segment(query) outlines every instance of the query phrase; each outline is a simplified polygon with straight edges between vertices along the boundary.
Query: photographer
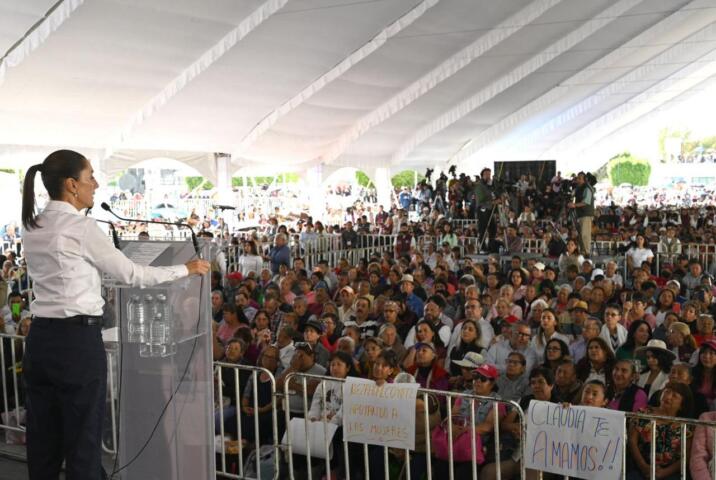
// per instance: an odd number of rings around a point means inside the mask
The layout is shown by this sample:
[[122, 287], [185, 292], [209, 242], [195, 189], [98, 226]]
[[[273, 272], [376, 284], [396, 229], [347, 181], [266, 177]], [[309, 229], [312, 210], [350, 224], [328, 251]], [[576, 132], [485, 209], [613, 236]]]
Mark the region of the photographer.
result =
[[496, 220], [492, 218], [494, 212], [495, 190], [491, 177], [491, 168], [484, 168], [480, 174], [480, 178], [475, 184], [475, 202], [479, 233], [483, 238], [480, 247], [481, 250], [487, 250], [487, 246], [490, 244], [490, 240], [495, 238], [496, 232]]
[[589, 257], [591, 249], [591, 235], [592, 221], [594, 214], [594, 190], [591, 184], [587, 180], [587, 175], [583, 172], [579, 172], [575, 181], [576, 185], [575, 192], [575, 202], [568, 204], [568, 208], [575, 209], [578, 224], [580, 249], [585, 256]]

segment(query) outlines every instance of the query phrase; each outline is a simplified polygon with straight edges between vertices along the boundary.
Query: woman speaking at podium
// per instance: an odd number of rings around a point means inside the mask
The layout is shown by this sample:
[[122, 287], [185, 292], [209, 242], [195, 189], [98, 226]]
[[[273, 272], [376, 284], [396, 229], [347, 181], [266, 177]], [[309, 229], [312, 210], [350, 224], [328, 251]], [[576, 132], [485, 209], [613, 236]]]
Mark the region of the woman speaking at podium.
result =
[[[31, 305], [32, 321], [23, 361], [23, 376], [26, 393], [26, 420], [29, 479], [57, 479], [64, 459], [67, 479], [102, 479], [101, 438], [106, 398], [106, 357], [101, 334], [103, 301], [100, 293], [101, 273], [106, 272], [121, 281], [134, 286], [150, 286], [192, 275], [206, 275], [211, 265], [205, 260], [192, 260], [185, 264], [168, 267], [148, 267], [135, 264], [116, 248], [92, 218], [85, 216], [82, 210], [93, 207], [95, 190], [99, 187], [89, 161], [81, 154], [67, 150], [59, 150], [49, 155], [42, 163], [30, 167], [24, 179], [22, 221], [25, 228], [23, 242], [29, 275], [33, 281], [34, 300]], [[35, 214], [34, 183], [38, 171], [51, 200], [39, 215]]]

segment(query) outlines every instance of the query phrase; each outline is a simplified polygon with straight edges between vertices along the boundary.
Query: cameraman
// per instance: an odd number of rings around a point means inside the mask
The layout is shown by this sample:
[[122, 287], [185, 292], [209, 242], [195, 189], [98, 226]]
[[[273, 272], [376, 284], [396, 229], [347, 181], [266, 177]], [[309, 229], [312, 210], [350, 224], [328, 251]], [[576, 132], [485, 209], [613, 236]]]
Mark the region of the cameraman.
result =
[[578, 223], [579, 243], [580, 250], [585, 257], [589, 257], [591, 250], [591, 235], [592, 221], [594, 214], [594, 190], [588, 181], [584, 172], [579, 172], [575, 181], [576, 185], [575, 192], [575, 202], [568, 204], [568, 208], [575, 210]]
[[495, 192], [494, 186], [491, 177], [491, 168], [484, 168], [480, 173], [480, 178], [475, 184], [475, 202], [479, 233], [482, 237], [482, 241], [480, 245], [480, 250], [487, 250], [490, 244], [490, 240], [495, 238], [496, 232], [496, 221], [492, 218], [494, 210]]

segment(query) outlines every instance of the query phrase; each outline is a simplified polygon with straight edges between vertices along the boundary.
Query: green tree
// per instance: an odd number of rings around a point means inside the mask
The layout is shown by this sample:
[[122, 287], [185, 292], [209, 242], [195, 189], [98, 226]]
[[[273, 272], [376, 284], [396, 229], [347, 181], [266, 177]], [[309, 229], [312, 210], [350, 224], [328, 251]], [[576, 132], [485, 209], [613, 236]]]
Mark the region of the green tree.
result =
[[[394, 188], [399, 188], [404, 186], [413, 187], [415, 183], [415, 175], [416, 171], [412, 170], [405, 170], [395, 175], [391, 178], [391, 182]], [[424, 175], [418, 173], [417, 178], [417, 182], [420, 182], [425, 179]]]
[[637, 186], [643, 186], [648, 185], [651, 172], [651, 166], [648, 161], [634, 157], [628, 152], [624, 152], [613, 157], [609, 160], [607, 169], [612, 185], [617, 186], [623, 183], [628, 183]]
[[203, 177], [199, 176], [185, 176], [185, 181], [190, 191], [194, 190], [201, 186], [202, 190], [210, 190], [214, 188], [213, 184], [207, 180]]
[[[298, 173], [282, 173], [275, 176], [246, 177], [248, 186], [270, 184], [274, 182], [274, 181], [284, 183], [297, 183], [300, 179]], [[232, 187], [240, 187], [244, 186], [244, 177], [232, 177]]]
[[366, 187], [366, 188], [374, 186], [372, 180], [368, 177], [369, 176], [359, 169], [355, 173], [356, 180], [358, 184], [362, 187]]

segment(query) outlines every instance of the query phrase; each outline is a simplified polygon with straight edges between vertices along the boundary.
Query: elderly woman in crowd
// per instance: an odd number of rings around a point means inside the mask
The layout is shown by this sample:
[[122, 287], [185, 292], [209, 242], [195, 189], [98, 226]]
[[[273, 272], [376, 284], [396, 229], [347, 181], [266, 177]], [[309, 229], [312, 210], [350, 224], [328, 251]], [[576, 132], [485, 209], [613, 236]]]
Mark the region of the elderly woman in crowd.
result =
[[[500, 462], [501, 477], [506, 479], [519, 478], [521, 456], [519, 447], [522, 427], [520, 418], [516, 410], [511, 410], [504, 418], [500, 424], [500, 431], [504, 430], [512, 438], [502, 441], [508, 446], [501, 454], [501, 458], [508, 458]], [[532, 394], [523, 396], [519, 403], [523, 412], [527, 412], [532, 400], [556, 403], [557, 399], [553, 392], [554, 386], [554, 375], [552, 371], [543, 367], [536, 367], [529, 375], [529, 383]], [[481, 478], [497, 478], [497, 466], [493, 463], [485, 465], [480, 474]], [[527, 478], [539, 478], [539, 472], [529, 470]]]
[[641, 410], [647, 406], [647, 397], [646, 392], [635, 383], [637, 372], [635, 363], [629, 360], [619, 360], [614, 365], [612, 371], [611, 380], [610, 391], [610, 395], [611, 399], [607, 406], [609, 409], [627, 412], [636, 412]]
[[[651, 421], [646, 419], [635, 419], [630, 424], [628, 430], [628, 445], [632, 460], [632, 464], [629, 468], [627, 478], [636, 480], [651, 478], [651, 467], [655, 468], [656, 478], [665, 479], [681, 479], [681, 453], [682, 439], [680, 423], [661, 420], [656, 421], [656, 433], [655, 458], [651, 457], [652, 430], [653, 426]], [[688, 417], [692, 409], [693, 400], [690, 389], [685, 385], [679, 383], [669, 382], [662, 392], [660, 406], [645, 411], [649, 413], [663, 416], [678, 417]], [[686, 449], [688, 459], [691, 443], [691, 431], [687, 428]]]
[[676, 354], [677, 358], [680, 362], [690, 363], [693, 355], [697, 349], [697, 345], [689, 327], [685, 323], [679, 322], [672, 323], [667, 332], [667, 344], [670, 350]]

